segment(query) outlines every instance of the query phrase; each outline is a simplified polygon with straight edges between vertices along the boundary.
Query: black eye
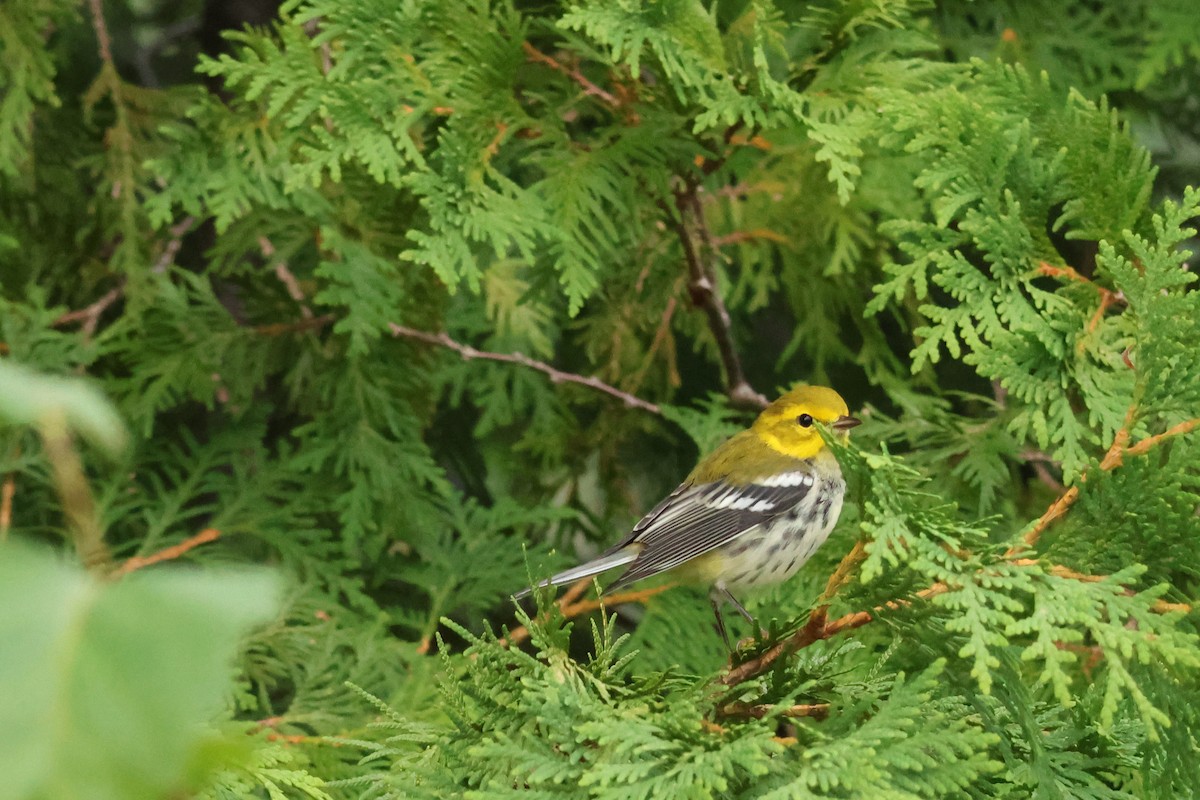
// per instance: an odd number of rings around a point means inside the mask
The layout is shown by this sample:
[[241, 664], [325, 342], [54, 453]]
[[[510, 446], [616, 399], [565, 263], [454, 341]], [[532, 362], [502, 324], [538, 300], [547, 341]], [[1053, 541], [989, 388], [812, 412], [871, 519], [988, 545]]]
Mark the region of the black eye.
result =
[[799, 425], [806, 428], [811, 427], [813, 423], [813, 419], [810, 415], [805, 413], [798, 416], [796, 421]]

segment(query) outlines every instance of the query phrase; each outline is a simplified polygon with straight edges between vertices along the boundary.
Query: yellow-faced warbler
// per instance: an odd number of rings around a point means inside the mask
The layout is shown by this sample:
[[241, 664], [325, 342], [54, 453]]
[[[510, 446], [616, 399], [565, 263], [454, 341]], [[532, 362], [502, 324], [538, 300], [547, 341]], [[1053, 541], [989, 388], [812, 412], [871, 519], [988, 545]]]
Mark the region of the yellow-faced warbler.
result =
[[[794, 575], [828, 537], [841, 511], [846, 487], [839, 466], [818, 429], [824, 425], [840, 436], [861, 422], [850, 415], [844, 399], [831, 388], [799, 385], [769, 405], [748, 430], [737, 433], [700, 461], [679, 487], [642, 518], [625, 538], [595, 559], [538, 583], [537, 587], [564, 584], [628, 564], [628, 569], [605, 591], [610, 592], [636, 581], [671, 570], [681, 580], [711, 585], [710, 597], [721, 637], [729, 644], [720, 609], [722, 601], [728, 601], [753, 625], [754, 620], [730, 590], [781, 582]], [[532, 592], [532, 587], [514, 595], [520, 597]]]

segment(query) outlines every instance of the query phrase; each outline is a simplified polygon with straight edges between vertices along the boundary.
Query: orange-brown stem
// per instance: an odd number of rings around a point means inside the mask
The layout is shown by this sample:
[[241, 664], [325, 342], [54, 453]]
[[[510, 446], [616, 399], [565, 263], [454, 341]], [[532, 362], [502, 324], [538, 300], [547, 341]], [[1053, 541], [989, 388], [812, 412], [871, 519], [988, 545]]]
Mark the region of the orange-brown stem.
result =
[[163, 549], [149, 556], [129, 558], [113, 571], [112, 577], [117, 578], [122, 577], [134, 571], [151, 565], [178, 558], [197, 546], [214, 541], [221, 536], [221, 532], [214, 528], [207, 528], [177, 544]]

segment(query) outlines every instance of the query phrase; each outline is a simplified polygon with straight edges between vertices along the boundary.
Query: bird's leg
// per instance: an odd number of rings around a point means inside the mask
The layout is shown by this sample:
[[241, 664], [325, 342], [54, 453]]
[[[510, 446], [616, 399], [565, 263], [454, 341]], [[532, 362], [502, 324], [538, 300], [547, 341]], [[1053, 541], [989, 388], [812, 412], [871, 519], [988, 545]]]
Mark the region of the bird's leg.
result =
[[710, 593], [710, 600], [715, 617], [716, 627], [728, 651], [732, 653], [734, 649], [731, 644], [720, 607], [721, 598], [715, 591]]
[[721, 600], [726, 600], [730, 602], [752, 627], [757, 628], [763, 639], [767, 639], [768, 633], [758, 626], [758, 622], [727, 588], [724, 581], [717, 581], [713, 586], [713, 591], [709, 595], [709, 599], [713, 601], [713, 611], [716, 615], [716, 630], [721, 631], [721, 638], [725, 639], [726, 647], [730, 642], [730, 638], [725, 631], [725, 620], [721, 618]]

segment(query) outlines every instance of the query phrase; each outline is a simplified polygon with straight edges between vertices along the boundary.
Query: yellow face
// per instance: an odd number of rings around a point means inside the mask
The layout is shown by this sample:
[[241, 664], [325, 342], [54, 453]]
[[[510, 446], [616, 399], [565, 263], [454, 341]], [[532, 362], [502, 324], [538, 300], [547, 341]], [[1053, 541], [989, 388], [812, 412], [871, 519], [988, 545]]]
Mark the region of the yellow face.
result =
[[847, 404], [837, 392], [826, 387], [814, 386], [798, 386], [771, 403], [755, 421], [753, 428], [773, 449], [796, 458], [810, 458], [825, 447], [817, 425], [823, 425], [843, 435], [861, 422], [849, 415]]

